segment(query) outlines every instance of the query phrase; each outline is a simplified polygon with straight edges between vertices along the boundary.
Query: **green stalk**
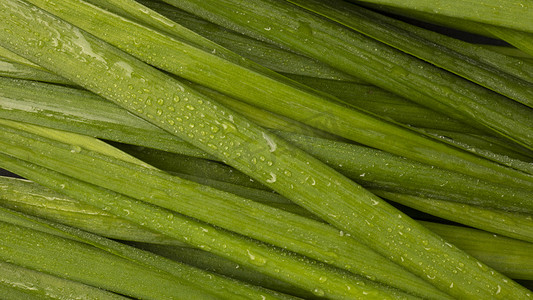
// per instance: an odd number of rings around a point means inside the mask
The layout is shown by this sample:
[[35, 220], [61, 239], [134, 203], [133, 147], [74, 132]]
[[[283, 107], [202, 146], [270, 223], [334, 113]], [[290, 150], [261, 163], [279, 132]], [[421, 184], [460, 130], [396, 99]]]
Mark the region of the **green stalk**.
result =
[[481, 133], [483, 132], [468, 125], [446, 116], [379, 88], [373, 86], [344, 81], [332, 80], [327, 80], [310, 77], [287, 75], [290, 78], [318, 90], [337, 97], [347, 104], [362, 109], [403, 124], [416, 127], [447, 130], [469, 133]]
[[[154, 1], [138, 1], [143, 4], [167, 17], [171, 20], [192, 30], [202, 36], [203, 38], [207, 38], [224, 47], [250, 60], [275, 71], [285, 73], [294, 74], [339, 80], [358, 80], [325, 64], [296, 53], [282, 49], [274, 45], [250, 38], [235, 32], [198, 18], [194, 16], [165, 3]], [[130, 1], [114, 1], [115, 5], [122, 5], [123, 10], [129, 8]], [[165, 28], [164, 24], [157, 24], [151, 23], [151, 25], [160, 30], [165, 31]], [[104, 2], [91, 0], [92, 3], [96, 3], [109, 8], [109, 1]], [[135, 10], [130, 9], [128, 13], [122, 16], [133, 18]], [[193, 43], [200, 41], [198, 37], [186, 40]], [[146, 20], [138, 18], [137, 20], [144, 24], [147, 24]], [[176, 33], [166, 31], [168, 33], [172, 35], [176, 35]]]
[[533, 55], [533, 42], [530, 41], [533, 37], [533, 33], [525, 32], [504, 28], [493, 26], [486, 25], [482, 27], [490, 33], [503, 40], [516, 47], [529, 55]]
[[524, 210], [528, 205], [531, 193], [527, 190], [511, 189], [503, 185], [496, 185], [446, 170], [408, 160], [404, 158], [373, 149], [345, 143], [289, 134], [286, 133], [282, 135], [292, 143], [304, 149], [312, 155], [325, 162], [345, 175], [368, 188], [392, 191], [400, 193], [424, 195], [459, 202], [480, 205], [508, 210], [532, 212], [529, 208]]
[[[10, 32], [3, 31], [0, 35], [0, 43], [28, 57], [49, 69], [107, 98], [148, 119], [206, 151], [219, 157], [238, 169], [260, 181], [334, 225], [345, 230], [387, 257], [456, 296], [477, 298], [497, 295], [505, 298], [526, 297], [527, 291], [497, 274], [492, 274], [490, 269], [480, 268], [478, 262], [457, 249], [448, 247], [442, 240], [366, 191], [312, 157], [264, 131], [237, 115], [232, 114], [191, 91], [185, 91], [186, 87], [158, 71], [56, 18], [34, 7], [15, 0], [9, 0], [1, 4], [4, 9], [0, 11], [0, 22], [8, 27]], [[54, 30], [61, 32], [61, 44], [54, 44], [55, 38], [46, 43], [43, 38], [49, 39]], [[464, 264], [465, 273], [457, 273], [456, 267], [459, 263]], [[35, 26], [36, 20], [47, 22], [51, 27]], [[30, 42], [21, 38], [28, 35], [27, 30], [33, 32]], [[391, 228], [386, 232], [378, 232], [374, 228]], [[403, 244], [407, 243], [411, 246], [405, 254]], [[63, 45], [69, 45], [71, 50], [63, 52]], [[475, 281], [471, 281], [472, 275], [480, 277]], [[308, 278], [301, 284], [310, 284]], [[412, 229], [403, 233], [402, 228]], [[78, 53], [71, 49], [84, 50]], [[20, 23], [34, 25], [28, 27]]]
[[0, 177], [0, 206], [43, 218], [111, 238], [150, 243], [159, 243], [172, 244], [173, 240], [160, 234], [145, 229], [133, 223], [118, 218], [106, 212], [70, 198], [69, 198], [33, 183], [19, 179], [12, 178]]
[[[56, 3], [31, 0], [36, 3], [57, 14], [62, 18], [79, 25], [83, 28], [126, 51], [163, 69], [188, 79], [219, 90], [238, 99], [245, 100], [273, 112], [281, 114], [334, 134], [395, 153], [407, 156], [436, 165], [457, 170], [496, 182], [503, 179], [508, 185], [518, 179], [521, 185], [528, 184], [533, 185], [533, 177], [495, 164], [437, 142], [432, 142], [426, 137], [391, 123], [386, 122], [367, 114], [330, 101], [326, 96], [287, 80], [273, 72], [256, 67], [248, 69], [173, 39], [141, 25], [127, 20], [79, 0], [63, 1]], [[201, 139], [201, 130], [193, 129], [180, 125], [191, 121], [183, 120], [183, 114], [173, 106], [174, 111], [166, 109], [168, 104], [159, 108], [157, 100], [151, 99], [147, 107], [141, 102], [124, 103], [122, 98], [127, 96], [114, 93], [104, 88], [99, 90], [102, 96], [113, 99], [136, 113], [154, 121], [159, 120], [159, 126], [166, 126], [180, 135], [197, 140], [202, 139], [205, 148], [209, 134], [205, 131], [205, 136]], [[521, 109], [513, 114], [513, 121], [521, 121], [520, 125], [512, 126], [512, 130], [522, 130], [533, 118], [522, 120], [520, 116], [529, 113]], [[188, 107], [196, 109], [197, 105], [187, 104], [182, 101], [173, 105], [182, 107], [184, 113], [198, 115], [200, 111], [192, 111]], [[73, 70], [63, 70], [55, 73], [69, 77], [63, 72], [72, 73], [68, 79], [74, 80], [81, 75]], [[222, 119], [234, 124], [239, 122], [232, 122], [233, 114], [229, 112], [224, 115], [211, 106]], [[126, 76], [123, 89], [128, 95], [131, 91], [128, 86], [137, 81]], [[51, 61], [35, 58], [48, 69], [60, 67]], [[206, 145], [223, 156], [232, 155], [224, 150], [213, 149], [211, 145]], [[123, 35], [124, 30], [134, 36], [143, 38], [133, 39]], [[171, 98], [176, 97], [167, 93], [154, 97]], [[119, 67], [119, 73], [110, 76], [124, 76], [124, 69]], [[201, 99], [201, 108], [207, 108], [209, 103]], [[261, 132], [256, 132], [256, 139], [264, 139]], [[263, 180], [270, 180], [270, 172], [266, 172]], [[145, 97], [147, 93], [141, 88], [138, 92]], [[162, 89], [178, 92], [175, 88], [169, 87]], [[182, 95], [181, 98], [189, 99], [193, 96]], [[71, 36], [76, 40], [77, 36], [71, 32]], [[76, 10], [76, 15], [68, 13]], [[169, 116], [172, 124], [167, 124]], [[47, 45], [56, 48], [54, 43]], [[59, 58], [56, 52], [53, 58]], [[162, 84], [162, 77], [157, 81]], [[426, 150], [418, 150], [421, 146]], [[244, 164], [249, 165], [249, 159]], [[66, 58], [61, 60], [63, 65]], [[206, 128], [213, 127], [209, 124]]]
[[264, 185], [255, 181], [250, 177], [231, 167], [216, 161], [166, 152], [153, 149], [122, 144], [115, 144], [114, 146], [143, 161], [158, 168], [163, 170], [181, 174], [215, 180], [226, 183], [268, 192], [272, 194], [271, 189]]
[[[222, 228], [313, 258], [393, 286], [398, 286], [415, 294], [422, 293], [425, 297], [440, 298], [444, 296], [424, 281], [409, 273], [353, 239], [349, 235], [323, 223], [295, 215], [204, 186], [168, 175], [163, 172], [124, 162], [111, 157], [106, 157], [87, 151], [83, 143], [76, 145], [81, 148], [77, 156], [69, 155], [71, 148], [68, 144], [63, 144], [37, 137], [25, 140], [22, 135], [4, 135], [0, 140], [0, 144], [5, 145], [4, 153], [28, 160], [48, 168], [131, 197], [145, 201]], [[28, 147], [19, 147], [12, 145], [16, 141], [21, 145], [29, 145], [41, 149], [27, 159]], [[5, 132], [16, 132], [4, 126]], [[117, 178], [108, 174], [123, 174]], [[83, 171], [76, 167], [80, 165], [85, 166]], [[148, 191], [144, 187], [147, 183], [151, 187]], [[273, 272], [269, 267], [262, 272]], [[69, 140], [77, 140], [74, 134]], [[50, 131], [50, 136], [55, 136], [54, 131]], [[106, 173], [99, 172], [105, 167]], [[212, 251], [224, 251], [224, 248]], [[354, 275], [351, 280], [358, 280]], [[31, 131], [31, 127], [23, 126], [26, 128]], [[340, 290], [342, 294], [348, 291]], [[271, 255], [270, 260], [276, 257]]]
[[194, 266], [198, 268], [233, 278], [252, 284], [265, 287], [274, 290], [298, 296], [304, 299], [323, 299], [311, 293], [300, 290], [284, 282], [269, 277], [243, 266], [203, 250], [191, 248], [142, 243], [132, 243], [133, 246], [173, 260]]
[[[254, 36], [262, 36], [321, 61], [368, 82], [475, 126], [480, 126], [532, 148], [531, 111], [524, 110], [521, 105], [502, 96], [378, 42], [311, 13], [300, 9], [281, 0], [257, 1], [252, 2], [236, 0], [221, 5], [217, 0], [200, 2], [192, 0], [185, 1], [165, 0], [169, 3], [214, 22]], [[276, 24], [272, 30], [265, 30], [269, 25]], [[333, 54], [324, 56], [324, 52]]]
[[[176, 263], [145, 251], [140, 250], [133, 247], [86, 232], [79, 229], [62, 225], [57, 223], [26, 215], [5, 209], [0, 210], [0, 216], [3, 221], [9, 223], [85, 244], [117, 256], [130, 262], [159, 273], [166, 277], [168, 275], [176, 277], [202, 289], [208, 289], [212, 294], [223, 299], [240, 299], [244, 298], [263, 299], [265, 297], [269, 299], [293, 299], [287, 296], [258, 287], [247, 285], [240, 282], [217, 276], [210, 272], [203, 271], [185, 264]], [[174, 246], [178, 244], [177, 241], [173, 241]], [[66, 197], [62, 195], [60, 197]]]
[[1, 57], [10, 61], [15, 62], [22, 64], [23, 64], [37, 68], [43, 68], [38, 65], [32, 62], [5, 48], [0, 46], [0, 57]]
[[45, 299], [47, 300], [50, 298], [44, 298], [40, 296], [36, 296], [28, 293], [27, 291], [14, 288], [9, 286], [3, 285], [0, 284], [0, 293], [6, 297], [7, 299], [20, 300], [41, 300]]
[[490, 266], [496, 269], [514, 279], [533, 280], [533, 244], [495, 235], [490, 233], [468, 228], [425, 222], [421, 223], [428, 228], [441, 236], [446, 240], [452, 243], [478, 259], [485, 262]]
[[[453, 132], [446, 131], [420, 130], [427, 134], [436, 136], [441, 140], [464, 150], [478, 155], [487, 159], [509, 167], [529, 174], [533, 174], [533, 165], [531, 161], [531, 156], [525, 156], [516, 152], [524, 149], [518, 145], [515, 149], [512, 144], [497, 138], [491, 140], [495, 142], [504, 143], [505, 146], [501, 147], [497, 144], [491, 143], [486, 139], [469, 135]], [[525, 149], [528, 154], [532, 151]]]
[[0, 222], [0, 226], [2, 233], [0, 240], [3, 246], [0, 250], [0, 259], [31, 269], [40, 270], [53, 275], [95, 286], [132, 297], [150, 299], [171, 299], [176, 296], [192, 299], [216, 299], [213, 295], [176, 277], [154, 271], [88, 245], [49, 234], [4, 222]]
[[191, 87], [224, 106], [247, 117], [251, 121], [261, 126], [266, 128], [286, 131], [298, 133], [311, 136], [315, 136], [335, 140], [341, 139], [338, 136], [306, 125], [298, 121], [283, 116], [240, 101], [228, 96], [197, 84], [191, 84]]
[[482, 46], [482, 47], [494, 52], [499, 53], [503, 55], [519, 58], [523, 60], [531, 62], [532, 56], [520, 50], [520, 49], [508, 46], [485, 45], [479, 45]]
[[[423, 12], [396, 8], [384, 6], [378, 6], [379, 9], [392, 12], [396, 14], [407, 16], [425, 21], [426, 22], [433, 23], [467, 32], [471, 32], [480, 35], [503, 40], [518, 48], [527, 54], [533, 55], [533, 47], [529, 41], [531, 38], [531, 33], [486, 24], [482, 24], [472, 21]], [[532, 81], [533, 75], [533, 66], [530, 61], [520, 60], [516, 60], [513, 64], [529, 74], [529, 80]]]
[[[143, 229], [130, 222], [119, 220], [117, 217], [75, 200], [68, 198], [32, 183], [10, 178], [0, 177], [0, 206], [5, 207], [61, 223], [110, 238], [158, 244], [172, 244], [177, 242], [162, 235]], [[251, 197], [249, 199], [263, 203], [270, 206], [314, 219], [317, 218], [308, 212], [278, 195], [266, 192], [270, 197], [264, 197], [260, 198], [255, 195], [255, 199]], [[220, 188], [211, 180], [179, 174], [183, 178], [216, 188]], [[234, 185], [233, 192], [237, 195], [251, 194], [246, 187]]]
[[[479, 153], [479, 155], [491, 160], [497, 161], [502, 164], [530, 173], [531, 171], [531, 163], [533, 159], [533, 152], [530, 150], [508, 142], [499, 138], [481, 135], [459, 133], [461, 132], [432, 130], [430, 133], [427, 129], [426, 132], [430, 134], [439, 135], [451, 140], [450, 143], [462, 144], [463, 149]], [[491, 156], [503, 156], [500, 158], [494, 158]]]
[[245, 187], [235, 184], [229, 184], [221, 181], [183, 174], [175, 173], [174, 175], [184, 179], [188, 180], [234, 194], [238, 196], [252, 200], [281, 210], [302, 216], [311, 219], [323, 222], [323, 220], [301, 207], [291, 202], [287, 199], [273, 192], [263, 191]]
[[[363, 285], [360, 280], [322, 264], [318, 264], [307, 259], [228, 232], [152, 205], [148, 205], [134, 199], [111, 192], [50, 170], [0, 154], [2, 166], [46, 186], [60, 190], [65, 195], [84, 201], [89, 204], [173, 238], [197, 248], [203, 249], [228, 258], [233, 261], [249, 267], [254, 270], [291, 283], [296, 286], [320, 296], [330, 297], [334, 299], [347, 299], [364, 295], [371, 295], [376, 298], [391, 299], [397, 298], [382, 288], [376, 290], [375, 286], [367, 282]], [[324, 277], [328, 278], [324, 283]]]
[[[393, 119], [395, 121], [412, 126], [425, 128], [423, 132], [430, 134], [443, 141], [449, 142], [447, 138], [444, 138], [440, 135], [431, 132], [441, 130], [450, 131], [456, 137], [466, 137], [465, 135], [453, 133], [455, 131], [461, 133], [475, 133], [480, 134], [479, 131], [453, 119], [445, 117], [435, 112], [417, 105], [409, 101], [375, 87], [356, 84], [345, 82], [290, 76], [292, 78], [316, 89], [337, 96], [346, 103], [355, 107], [363, 109], [384, 117]], [[471, 151], [474, 148], [482, 148], [488, 144], [484, 143], [480, 145], [480, 141], [470, 138], [468, 139], [458, 138], [459, 143], [451, 143], [456, 146], [502, 164], [530, 173], [530, 166], [520, 165], [520, 162], [509, 162], [505, 157], [501, 158], [497, 154], [514, 157], [516, 154], [514, 150], [523, 152], [530, 156], [532, 151], [514, 143], [511, 143], [507, 140], [499, 143], [505, 144], [508, 149], [514, 151], [496, 151], [495, 155], [490, 154], [495, 148], [494, 146], [486, 147], [485, 153], [480, 153], [479, 149]], [[495, 140], [495, 138], [487, 136], [487, 139]], [[527, 161], [529, 159], [521, 157], [520, 159]]]
[[67, 295], [72, 298], [102, 300], [113, 300], [126, 299], [128, 298], [115, 294], [74, 281], [67, 280], [44, 273], [25, 268], [6, 262], [0, 261], [0, 292], [3, 298], [12, 300], [55, 299], [64, 299]]
[[533, 83], [523, 80], [505, 72], [464, 55], [445, 45], [434, 42], [430, 31], [424, 31], [431, 34], [429, 39], [418, 34], [422, 29], [401, 22], [358, 6], [341, 1], [330, 0], [326, 2], [322, 1], [312, 1], [290, 0], [288, 1], [361, 33], [384, 43], [390, 46], [442, 68], [530, 107], [533, 107]]
[[11, 61], [7, 59], [0, 57], [0, 76], [4, 76], [12, 78], [32, 80], [61, 84], [69, 84], [69, 81], [61, 77], [49, 72], [45, 70]]
[[402, 1], [388, 0], [357, 0], [360, 2], [365, 2], [375, 4], [379, 4], [398, 8], [414, 10], [426, 13], [436, 14], [449, 17], [484, 23], [511, 28], [524, 31], [533, 32], [533, 8], [529, 3], [518, 0], [493, 0], [475, 1], [459, 0], [452, 3], [438, 0], [429, 2], [421, 0]]
[[[0, 92], [3, 101], [0, 105], [0, 113], [1, 117], [27, 122], [37, 122], [45, 126], [68, 130], [86, 128], [86, 124], [92, 124], [94, 128], [88, 128], [82, 133], [89, 135], [120, 142], [133, 144], [195, 156], [212, 157], [201, 152], [168, 133], [164, 132], [153, 125], [134, 117], [122, 108], [92, 93], [75, 88], [63, 87], [35, 82], [14, 80], [0, 77], [0, 82], [3, 88]], [[257, 121], [259, 125], [269, 128], [292, 131], [329, 138], [338, 138], [298, 122], [257, 108], [229, 98], [204, 88], [203, 91], [215, 96], [223, 103], [237, 109], [250, 119]], [[159, 130], [157, 146], [153, 146], [153, 140], [152, 133]], [[31, 117], [22, 112], [33, 112]], [[43, 115], [40, 111], [48, 111], [47, 115]], [[65, 122], [65, 118], [69, 118], [70, 122]]]
[[483, 207], [427, 198], [375, 190], [373, 191], [384, 198], [416, 209], [442, 218], [494, 233], [520, 240], [529, 242], [533, 242], [533, 219], [532, 214], [510, 213], [506, 211], [498, 210], [493, 210]]
[[[526, 61], [523, 59], [511, 57], [494, 52], [496, 51], [486, 50], [486, 45], [477, 45], [466, 42], [419, 27], [410, 25], [404, 22], [394, 21], [394, 19], [390, 19], [396, 25], [413, 32], [422, 37], [435, 43], [440, 44], [470, 58], [481, 62], [486, 65], [490, 66], [526, 81], [533, 82], [533, 65], [532, 61]], [[524, 55], [526, 54], [516, 49]]]
[[[0, 117], [26, 122], [36, 123], [42, 126], [77, 132], [105, 139], [148, 147], [153, 147], [162, 150], [207, 158], [212, 158], [212, 156], [149, 123], [126, 112], [123, 108], [111, 103], [92, 93], [78, 89], [63, 87], [35, 82], [10, 80], [6, 78], [0, 78], [1, 85]], [[158, 142], [153, 142], [155, 137]]]
[[[510, 278], [531, 280], [533, 276], [532, 250], [533, 244], [509, 238], [499, 236], [479, 230], [457, 226], [447, 225], [431, 222], [420, 222], [426, 227], [440, 235], [446, 240], [464, 250], [475, 257], [493, 267], [497, 270], [509, 276]], [[211, 271], [224, 274], [232, 274], [236, 264], [232, 264], [220, 258], [200, 250], [194, 250], [189, 248], [163, 245], [135, 243], [135, 245], [143, 249], [151, 251], [163, 256], [199, 267]], [[245, 273], [251, 277], [258, 276], [253, 273]]]

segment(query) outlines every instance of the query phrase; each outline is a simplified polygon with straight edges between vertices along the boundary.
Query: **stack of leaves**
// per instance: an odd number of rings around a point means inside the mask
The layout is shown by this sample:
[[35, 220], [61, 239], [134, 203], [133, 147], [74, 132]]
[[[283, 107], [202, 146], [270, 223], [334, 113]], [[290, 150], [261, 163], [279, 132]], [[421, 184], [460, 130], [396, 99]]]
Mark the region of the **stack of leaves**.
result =
[[[533, 8], [516, 1], [487, 0], [482, 3], [429, 1], [207, 0], [3, 0], [0, 7], [0, 167], [23, 178], [0, 177], [0, 293], [11, 299], [450, 299], [526, 299], [532, 295], [533, 268], [533, 59], [529, 37], [533, 32]], [[430, 29], [452, 27], [489, 37], [494, 46], [475, 44]]]

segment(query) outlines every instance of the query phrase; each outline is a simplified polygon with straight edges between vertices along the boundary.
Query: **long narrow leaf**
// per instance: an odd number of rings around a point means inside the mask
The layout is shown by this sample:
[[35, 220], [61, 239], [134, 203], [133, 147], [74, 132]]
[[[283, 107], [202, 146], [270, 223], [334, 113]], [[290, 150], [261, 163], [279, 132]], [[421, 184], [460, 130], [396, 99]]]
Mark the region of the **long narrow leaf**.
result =
[[0, 206], [16, 210], [28, 214], [33, 215], [98, 234], [106, 237], [134, 241], [152, 243], [171, 243], [174, 241], [160, 234], [147, 230], [133, 223], [121, 220], [115, 216], [75, 200], [69, 198], [33, 183], [19, 179], [4, 177], [0, 177]]
[[510, 213], [503, 211], [493, 210], [473, 205], [467, 205], [434, 199], [381, 191], [374, 191], [378, 194], [387, 199], [419, 210], [442, 218], [460, 223], [480, 229], [525, 241], [533, 242], [533, 218], [531, 214]]
[[415, 33], [412, 27], [387, 17], [355, 5], [351, 5], [342, 1], [311, 1], [289, 0], [290, 2], [314, 12], [373, 38], [402, 51], [410, 54], [456, 74], [530, 107], [533, 107], [533, 83], [525, 81], [462, 54], [444, 45], [438, 44]]
[[[230, 32], [211, 23], [188, 17], [182, 12], [169, 5], [153, 1], [145, 1], [140, 3], [134, 0], [112, 0], [108, 1], [94, 0], [89, 0], [89, 2], [117, 13], [127, 18], [139, 21], [179, 39], [186, 41], [216, 55], [240, 64], [243, 63], [249, 67], [266, 70], [253, 62], [258, 63], [262, 66], [266, 66], [276, 71], [304, 75], [314, 75], [327, 78], [336, 79], [357, 80], [352, 77], [326, 65], [301, 55], [253, 39], [247, 38], [234, 32]], [[151, 10], [154, 6], [163, 10]], [[250, 58], [249, 62], [242, 57]]]
[[490, 233], [468, 228], [424, 222], [423, 225], [434, 231], [450, 242], [464, 250], [470, 254], [505, 274], [515, 279], [533, 280], [533, 249], [533, 243], [529, 243], [495, 235]]
[[88, 245], [34, 230], [4, 222], [0, 222], [0, 227], [2, 231], [0, 238], [2, 245], [0, 249], [0, 260], [8, 261], [31, 269], [44, 271], [50, 274], [96, 286], [133, 297], [149, 299], [171, 299], [176, 296], [192, 299], [217, 299], [213, 295], [174, 277], [154, 271]]
[[53, 299], [65, 299], [65, 294], [73, 298], [101, 300], [119, 300], [128, 298], [77, 282], [68, 280], [41, 272], [25, 268], [6, 262], [0, 261], [0, 292], [3, 298], [12, 300]]
[[5, 77], [24, 79], [40, 81], [63, 84], [69, 84], [69, 81], [61, 77], [49, 72], [45, 70], [39, 69], [33, 66], [29, 66], [25, 65], [5, 59], [0, 57], [0, 76], [7, 76]]
[[[0, 216], [1, 220], [8, 223], [79, 242], [96, 248], [107, 253], [112, 254], [132, 263], [137, 264], [152, 271], [158, 272], [164, 276], [171, 275], [194, 286], [198, 287], [224, 299], [245, 298], [262, 298], [262, 296], [285, 299], [290, 297], [258, 287], [247, 285], [240, 282], [217, 276], [210, 272], [203, 271], [186, 264], [175, 263], [151, 253], [93, 234], [74, 228], [7, 209], [0, 209]], [[183, 246], [187, 244], [179, 244], [174, 240], [171, 244]], [[66, 198], [62, 194], [58, 194], [62, 199]], [[119, 219], [124, 222], [129, 222], [122, 219]]]
[[529, 3], [518, 0], [492, 0], [476, 1], [458, 0], [451, 2], [438, 0], [434, 1], [413, 0], [409, 1], [381, 0], [358, 0], [361, 2], [366, 2], [376, 4], [380, 4], [404, 9], [408, 9], [462, 19], [494, 25], [512, 28], [518, 30], [533, 32], [533, 8]]

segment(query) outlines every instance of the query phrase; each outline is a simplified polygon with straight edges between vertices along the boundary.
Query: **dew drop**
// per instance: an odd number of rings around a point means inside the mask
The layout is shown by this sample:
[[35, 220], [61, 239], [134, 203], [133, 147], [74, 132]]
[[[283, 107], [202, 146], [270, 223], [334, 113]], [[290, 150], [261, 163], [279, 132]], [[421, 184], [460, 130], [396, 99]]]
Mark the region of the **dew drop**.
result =
[[80, 153], [82, 149], [81, 148], [80, 146], [75, 145], [71, 145], [70, 150], [71, 153]]
[[265, 140], [267, 143], [269, 147], [269, 151], [272, 152], [273, 152], [277, 149], [277, 145], [273, 139], [269, 135], [264, 132], [262, 132], [262, 135]]
[[271, 172], [270, 173], [271, 178], [267, 179], [266, 182], [271, 183], [277, 182], [276, 181], [277, 179], [275, 174]]
[[316, 288], [313, 290], [313, 294], [319, 297], [321, 297], [325, 295], [325, 294], [324, 290], [323, 290], [319, 288]]
[[247, 250], [247, 253], [250, 260], [252, 264], [259, 266], [265, 265], [267, 261], [266, 260], [266, 259], [260, 256], [253, 253], [249, 250]]

